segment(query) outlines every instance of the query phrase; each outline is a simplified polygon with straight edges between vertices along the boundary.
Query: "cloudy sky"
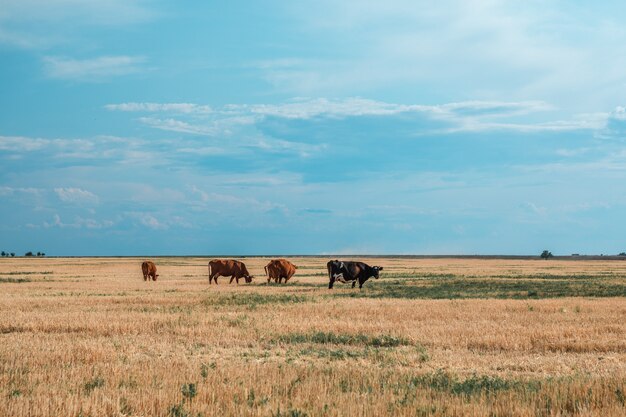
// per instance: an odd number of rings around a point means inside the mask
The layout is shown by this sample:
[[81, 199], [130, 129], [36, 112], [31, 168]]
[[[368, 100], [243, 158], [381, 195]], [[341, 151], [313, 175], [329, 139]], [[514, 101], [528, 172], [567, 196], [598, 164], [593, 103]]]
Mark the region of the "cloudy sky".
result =
[[626, 27], [626, 7], [623, 2], [458, 0], [246, 2], [190, 1], [185, 3], [143, 0], [0, 0], [0, 249], [14, 252], [43, 251], [50, 255], [319, 254], [537, 254], [548, 248], [555, 254], [626, 252]]

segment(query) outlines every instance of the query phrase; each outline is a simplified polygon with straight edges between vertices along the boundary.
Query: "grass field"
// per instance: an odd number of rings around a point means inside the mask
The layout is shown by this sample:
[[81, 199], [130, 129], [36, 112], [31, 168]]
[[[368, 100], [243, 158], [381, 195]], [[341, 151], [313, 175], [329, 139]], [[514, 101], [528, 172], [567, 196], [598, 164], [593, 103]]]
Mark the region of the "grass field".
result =
[[437, 259], [362, 259], [372, 265], [384, 266], [380, 280], [369, 280], [361, 291], [343, 283], [328, 291], [324, 258], [293, 258], [299, 271], [288, 285], [267, 284], [261, 275], [268, 258], [243, 259], [257, 279], [251, 284], [229, 285], [226, 277], [217, 285], [208, 286], [207, 258], [155, 258], [160, 276], [158, 282], [143, 282], [139, 258], [20, 258], [0, 260], [0, 416], [9, 416], [323, 416], [461, 416], [626, 416], [626, 261], [604, 261]]

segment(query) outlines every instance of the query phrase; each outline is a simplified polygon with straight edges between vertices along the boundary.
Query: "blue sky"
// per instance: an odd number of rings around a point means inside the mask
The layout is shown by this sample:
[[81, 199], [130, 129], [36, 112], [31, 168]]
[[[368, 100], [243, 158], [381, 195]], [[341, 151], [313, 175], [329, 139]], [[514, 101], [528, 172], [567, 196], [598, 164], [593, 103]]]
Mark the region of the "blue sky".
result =
[[626, 7], [622, 2], [544, 1], [363, 1], [239, 2], [191, 1], [182, 3], [144, 0], [0, 0], [0, 249], [20, 253], [31, 250], [53, 255], [316, 254], [537, 254], [548, 248], [555, 254], [626, 252], [626, 51]]

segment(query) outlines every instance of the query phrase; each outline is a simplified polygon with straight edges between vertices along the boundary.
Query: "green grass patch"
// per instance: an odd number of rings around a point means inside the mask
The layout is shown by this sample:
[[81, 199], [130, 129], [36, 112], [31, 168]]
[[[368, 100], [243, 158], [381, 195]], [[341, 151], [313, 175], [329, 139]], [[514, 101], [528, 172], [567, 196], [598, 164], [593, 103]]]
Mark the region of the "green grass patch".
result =
[[275, 339], [276, 342], [281, 343], [293, 344], [304, 343], [329, 344], [342, 345], [355, 345], [379, 348], [380, 347], [392, 347], [412, 345], [412, 343], [407, 339], [390, 335], [385, 335], [373, 336], [362, 334], [338, 334], [330, 332], [316, 332], [314, 333], [291, 333], [280, 335]]
[[261, 294], [253, 292], [247, 292], [245, 293], [234, 293], [223, 295], [212, 296], [207, 298], [202, 301], [202, 304], [206, 306], [254, 306], [270, 304], [288, 304], [308, 302], [312, 301], [310, 297], [293, 294]]
[[360, 358], [367, 356], [367, 352], [360, 350], [352, 350], [341, 348], [336, 349], [320, 348], [308, 348], [302, 349], [299, 353], [300, 355], [309, 356], [315, 356], [321, 358], [332, 360], [342, 360]]
[[626, 281], [622, 283], [608, 282], [598, 279], [565, 281], [549, 280], [519, 280], [483, 278], [475, 279], [456, 278], [443, 280], [409, 280], [381, 281], [368, 283], [361, 291], [337, 291], [330, 295], [335, 297], [370, 298], [440, 299], [490, 298], [511, 299], [556, 298], [563, 297], [626, 297]]
[[85, 392], [89, 394], [94, 390], [102, 387], [105, 385], [105, 381], [102, 377], [98, 376], [97, 376], [91, 380], [86, 382], [83, 387]]
[[[299, 282], [293, 279], [300, 277], [296, 275], [290, 281], [286, 283], [276, 284], [274, 285], [293, 287], [319, 288], [324, 288], [328, 286], [328, 283], [326, 279], [325, 281], [318, 283], [309, 283]], [[270, 284], [273, 284], [273, 280], [272, 283]]]
[[10, 278], [0, 277], [0, 283], [20, 283], [29, 282], [33, 281], [31, 279], [23, 278]]
[[321, 277], [325, 276], [328, 277], [328, 273], [325, 273], [321, 272], [319, 273], [296, 273], [292, 279], [296, 277]]
[[381, 277], [385, 279], [422, 279], [420, 280], [429, 279], [450, 279], [459, 278], [459, 275], [449, 274], [426, 273], [410, 272], [391, 272], [389, 273], [381, 273]]
[[468, 274], [434, 273], [423, 273], [415, 272], [389, 272], [380, 275], [384, 280], [391, 279], [429, 280], [471, 279], [498, 280], [545, 280], [568, 281], [576, 280], [589, 281], [612, 279], [618, 279], [623, 277], [619, 274], [606, 272], [599, 272], [596, 274], [573, 274], [569, 275], [561, 274], [515, 274], [483, 275]]
[[513, 390], [535, 392], [539, 390], [541, 386], [540, 382], [536, 381], [525, 381], [506, 379], [495, 376], [484, 376], [473, 375], [467, 379], [462, 379], [457, 376], [439, 370], [439, 371], [410, 378], [407, 384], [409, 389], [419, 387], [445, 392], [455, 395], [463, 396], [488, 395], [493, 395], [499, 392]]

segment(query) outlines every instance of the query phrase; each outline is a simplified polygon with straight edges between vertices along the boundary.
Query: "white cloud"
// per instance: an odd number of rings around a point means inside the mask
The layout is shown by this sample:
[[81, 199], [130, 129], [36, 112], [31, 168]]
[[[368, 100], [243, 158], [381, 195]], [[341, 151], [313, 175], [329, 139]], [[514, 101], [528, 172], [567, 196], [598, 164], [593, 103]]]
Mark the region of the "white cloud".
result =
[[[180, 118], [139, 117], [140, 122], [156, 129], [199, 135], [215, 136], [220, 135], [231, 135], [240, 128], [253, 125], [269, 117], [298, 120], [309, 120], [318, 118], [339, 119], [350, 117], [380, 117], [412, 114], [425, 118], [450, 124], [447, 128], [441, 127], [438, 132], [443, 133], [509, 130], [524, 132], [551, 131], [567, 131], [583, 129], [601, 129], [606, 123], [608, 113], [579, 114], [568, 120], [553, 120], [523, 123], [506, 121], [506, 119], [526, 115], [540, 116], [545, 119], [555, 108], [551, 105], [542, 101], [472, 101], [456, 102], [434, 105], [393, 103], [356, 97], [342, 99], [312, 98], [297, 98], [287, 102], [278, 104], [232, 104], [217, 108], [192, 103], [127, 103], [106, 105], [105, 108], [112, 111], [131, 111], [158, 112], [176, 114]], [[257, 144], [264, 148], [284, 149], [288, 147], [304, 155], [316, 149], [302, 149], [305, 145], [274, 141], [264, 139]], [[423, 129], [417, 119], [414, 133], [419, 134]], [[194, 116], [193, 120], [180, 120], [185, 115]]]
[[[157, 112], [191, 114], [205, 114], [220, 118], [233, 124], [252, 124], [255, 119], [249, 116], [272, 116], [290, 119], [309, 119], [317, 117], [333, 117], [340, 118], [354, 116], [384, 116], [411, 112], [424, 113], [440, 117], [456, 118], [465, 117], [502, 117], [528, 114], [553, 110], [553, 106], [541, 101], [504, 102], [500, 101], [472, 101], [448, 103], [440, 105], [404, 104], [391, 103], [357, 97], [341, 99], [313, 98], [297, 98], [282, 104], [230, 104], [213, 110], [210, 106], [190, 103], [133, 103], [109, 104], [104, 107], [112, 111], [141, 112]], [[140, 119], [143, 123], [177, 127], [177, 120], [145, 117]], [[190, 127], [186, 125], [182, 125], [186, 129]]]
[[532, 202], [526, 202], [522, 204], [522, 207], [527, 210], [534, 214], [541, 215], [545, 215], [547, 211], [546, 207], [540, 206]]
[[611, 117], [616, 120], [619, 120], [626, 121], [626, 107], [621, 106], [617, 106], [613, 112], [611, 113]]
[[153, 216], [148, 214], [143, 214], [139, 216], [140, 223], [152, 229], [166, 229], [167, 225], [163, 224]]
[[43, 148], [51, 142], [47, 139], [35, 138], [23, 137], [19, 136], [0, 136], [0, 151], [23, 152], [35, 151]]
[[198, 195], [203, 203], [212, 205], [219, 204], [230, 206], [234, 208], [249, 208], [261, 212], [265, 212], [276, 209], [282, 210], [284, 212], [288, 211], [287, 207], [283, 204], [279, 204], [266, 200], [262, 200], [252, 197], [212, 192], [207, 192], [195, 186], [192, 186], [191, 192]]
[[209, 200], [209, 194], [206, 192], [193, 185], [191, 188], [191, 191], [195, 194], [199, 195], [201, 201], [206, 202]]
[[329, 147], [325, 144], [313, 145], [290, 141], [271, 139], [263, 137], [255, 141], [251, 146], [271, 152], [278, 153], [297, 154], [304, 158], [309, 157], [322, 151]]
[[603, 125], [603, 129], [596, 132], [594, 137], [601, 139], [626, 139], [626, 107], [618, 106], [613, 111], [604, 114]]
[[321, 0], [313, 7], [297, 2], [286, 7], [305, 43], [312, 42], [330, 50], [329, 58], [319, 61], [295, 59], [289, 56], [277, 57], [274, 65], [259, 65], [258, 69], [264, 77], [283, 93], [300, 95], [317, 94], [366, 94], [382, 90], [405, 95], [411, 92], [447, 97], [469, 96], [487, 100], [504, 97], [519, 100], [539, 98], [556, 104], [573, 112], [582, 112], [612, 104], [624, 96], [626, 56], [616, 53], [626, 41], [626, 30], [622, 24], [625, 8], [618, 2], [577, 4], [574, 8], [565, 0], [516, 2], [501, 0], [445, 0], [438, 2], [419, 0], [390, 0], [386, 2], [368, 2], [366, 7], [358, 0], [337, 1]]
[[36, 195], [40, 195], [42, 191], [41, 189], [26, 187], [28, 188], [19, 187], [17, 188], [5, 186], [1, 186], [0, 189], [0, 196], [12, 196], [18, 194]]
[[565, 157], [575, 157], [580, 156], [586, 154], [590, 151], [591, 151], [591, 148], [585, 147], [584, 148], [568, 149], [557, 149], [556, 152], [557, 155]]
[[0, 43], [28, 49], [45, 48], [55, 45], [80, 41], [85, 38], [75, 34], [83, 28], [90, 28], [96, 26], [113, 27], [140, 23], [154, 19], [157, 15], [154, 10], [147, 5], [148, 1], [143, 0], [0, 0]]
[[274, 116], [293, 119], [308, 119], [319, 116], [341, 117], [354, 116], [377, 115], [390, 115], [408, 111], [425, 111], [430, 110], [428, 106], [411, 105], [411, 106], [392, 104], [374, 100], [370, 100], [356, 97], [340, 100], [331, 100], [323, 98], [311, 99], [298, 99], [287, 103], [275, 105], [266, 104], [254, 105], [231, 105], [226, 107], [227, 110], [243, 112], [265, 116]]
[[99, 200], [98, 196], [88, 191], [77, 188], [71, 188], [55, 188], [54, 191], [57, 195], [60, 200], [67, 203], [80, 204], [97, 204]]
[[81, 60], [64, 57], [47, 56], [43, 58], [45, 72], [49, 78], [76, 80], [81, 81], [97, 81], [111, 77], [125, 75], [139, 72], [143, 70], [142, 64], [145, 62], [145, 58], [140, 56], [122, 56], [104, 56], [88, 59]]
[[277, 209], [287, 211], [287, 207], [283, 204], [279, 204], [266, 200], [261, 200], [251, 197], [242, 197], [230, 194], [216, 193], [208, 193], [208, 200], [214, 203], [223, 204], [238, 207], [246, 207], [257, 211], [266, 212], [270, 210]]
[[125, 164], [129, 163], [142, 164], [154, 156], [154, 151], [145, 148], [145, 141], [133, 137], [123, 138], [108, 136], [97, 136], [89, 138], [75, 138], [71, 139], [63, 138], [38, 138], [15, 136], [0, 136], [0, 156], [4, 150], [10, 158], [25, 158], [28, 153], [38, 152], [38, 155], [28, 157], [40, 157], [46, 160], [54, 159], [63, 163], [71, 164], [73, 160], [97, 160], [110, 159], [119, 164]]
[[192, 124], [184, 121], [171, 118], [164, 119], [149, 117], [140, 117], [138, 120], [142, 123], [154, 128], [161, 130], [200, 135], [206, 135], [211, 136], [220, 132], [214, 126], [208, 125]]
[[208, 114], [212, 113], [211, 107], [206, 105], [200, 105], [189, 103], [154, 103], [148, 102], [144, 103], [130, 102], [129, 103], [111, 104], [105, 106], [106, 110], [132, 112], [153, 112], [151, 113], [162, 112], [178, 113], [189, 114]]
[[[61, 228], [71, 228], [78, 229], [82, 228], [93, 229], [98, 229], [109, 228], [113, 226], [115, 222], [108, 220], [98, 221], [98, 220], [87, 218], [83, 218], [79, 216], [75, 217], [74, 222], [70, 223], [64, 223], [61, 219], [60, 214], [54, 214], [52, 222], [43, 222], [43, 227], [47, 229], [56, 227]], [[39, 228], [39, 226], [34, 224], [27, 224], [26, 227], [31, 228]]]
[[471, 117], [490, 116], [499, 117], [521, 115], [533, 113], [549, 111], [554, 109], [554, 107], [542, 101], [502, 102], [504, 101], [466, 101], [460, 102], [450, 103], [438, 106], [431, 106], [432, 111], [439, 111], [443, 113], [452, 114], [460, 117], [462, 116]]
[[209, 146], [196, 146], [194, 147], [181, 147], [174, 150], [178, 153], [185, 154], [201, 155], [203, 156], [216, 155], [224, 155], [230, 153], [235, 153], [236, 151], [223, 148], [219, 147]]
[[[46, 47], [53, 43], [59, 42], [58, 37], [51, 34], [45, 35], [39, 35], [20, 30], [10, 30], [5, 27], [0, 27], [0, 44], [6, 44], [25, 49], [30, 49], [38, 47]], [[3, 22], [0, 18], [0, 24]]]
[[495, 123], [472, 119], [460, 120], [461, 124], [457, 127], [446, 129], [446, 132], [452, 133], [455, 132], [471, 132], [494, 131], [512, 131], [528, 133], [537, 132], [558, 132], [580, 130], [592, 130], [601, 128], [602, 126], [594, 121], [578, 120], [562, 120], [540, 123]]
[[[126, 212], [122, 214], [121, 218], [129, 219], [134, 221], [136, 225], [144, 226], [150, 229], [157, 230], [164, 230], [169, 229], [171, 224], [180, 224], [181, 222], [177, 220], [169, 222], [160, 220], [154, 215], [150, 213], [144, 212], [136, 212]], [[167, 215], [161, 212], [160, 216], [165, 216]]]
[[297, 119], [308, 119], [319, 116], [339, 117], [356, 116], [381, 116], [412, 112], [428, 113], [434, 116], [461, 117], [500, 116], [509, 116], [544, 111], [552, 109], [548, 104], [540, 101], [514, 102], [480, 101], [471, 101], [445, 104], [441, 105], [427, 105], [413, 104], [409, 105], [390, 103], [356, 97], [340, 100], [331, 100], [323, 98], [311, 99], [299, 99], [292, 102], [276, 105], [267, 105], [231, 106], [227, 108], [245, 110], [255, 114]]

